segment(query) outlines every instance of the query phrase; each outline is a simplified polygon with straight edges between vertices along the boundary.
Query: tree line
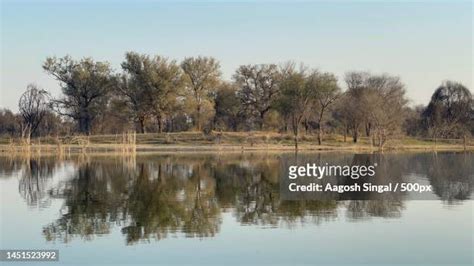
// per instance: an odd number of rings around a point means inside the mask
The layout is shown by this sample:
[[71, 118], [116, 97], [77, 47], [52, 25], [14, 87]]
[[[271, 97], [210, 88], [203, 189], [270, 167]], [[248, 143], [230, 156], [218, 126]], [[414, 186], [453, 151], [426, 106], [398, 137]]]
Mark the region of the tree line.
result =
[[60, 97], [54, 98], [45, 90], [30, 84], [19, 100], [19, 113], [15, 114], [7, 109], [0, 110], [0, 135], [27, 136], [121, 133], [132, 130], [140, 133], [155, 132], [173, 132], [194, 130], [206, 133], [213, 131], [244, 131], [261, 130], [293, 133], [296, 145], [301, 134], [317, 134], [319, 145], [323, 142], [323, 134], [336, 133], [352, 137], [353, 142], [357, 142], [362, 135], [370, 138], [374, 145], [382, 146], [390, 139], [405, 135], [438, 138], [459, 138], [474, 134], [474, 101], [469, 89], [456, 81], [446, 81], [436, 88], [427, 106], [409, 107], [405, 86], [399, 77], [387, 74], [376, 74], [358, 71], [348, 72], [342, 77], [347, 89], [343, 92], [335, 75], [292, 62], [281, 64], [252, 64], [239, 66], [229, 81], [223, 80], [219, 61], [212, 57], [187, 57], [181, 62], [160, 56], [127, 52], [120, 71], [114, 71], [108, 62], [102, 62], [87, 58], [76, 60], [68, 56], [60, 58], [48, 57], [42, 65], [45, 72], [58, 81], [62, 92]]

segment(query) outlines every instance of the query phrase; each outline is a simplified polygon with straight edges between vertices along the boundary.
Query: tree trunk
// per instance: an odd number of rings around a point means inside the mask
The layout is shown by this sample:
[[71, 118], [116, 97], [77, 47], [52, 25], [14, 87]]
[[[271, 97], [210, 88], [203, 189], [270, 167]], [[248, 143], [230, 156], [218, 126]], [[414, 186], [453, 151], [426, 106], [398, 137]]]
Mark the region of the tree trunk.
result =
[[320, 112], [318, 123], [318, 129], [319, 127], [318, 134], [318, 144], [321, 145], [322, 143], [322, 132], [323, 128], [322, 130], [323, 125], [322, 124], [323, 121], [324, 107]]
[[81, 133], [85, 133], [86, 131], [85, 119], [82, 115], [79, 119], [79, 132]]
[[196, 110], [196, 127], [197, 131], [201, 131], [202, 128], [201, 123], [201, 106], [202, 105], [198, 104]]
[[158, 129], [158, 133], [162, 133], [163, 131], [163, 124], [162, 117], [161, 115], [157, 115]]
[[296, 132], [294, 136], [295, 150], [298, 150], [298, 133]]
[[294, 140], [295, 146], [295, 150], [298, 150], [298, 138], [299, 128], [299, 124], [300, 120], [299, 119], [294, 117], [292, 120], [293, 125]]
[[141, 118], [138, 118], [138, 123], [136, 124], [136, 128], [138, 132], [143, 134], [144, 132], [145, 134], [145, 119], [143, 117], [139, 117]]
[[372, 129], [370, 121], [368, 124], [367, 122], [365, 126], [366, 132], [366, 136], [369, 137], [371, 136], [371, 127]]
[[354, 128], [353, 131], [353, 142], [356, 143], [357, 143], [358, 139], [358, 130]]
[[322, 129], [320, 124], [318, 132], [318, 145], [322, 145]]
[[465, 133], [463, 136], [463, 141], [464, 151], [468, 150], [467, 149], [467, 138]]
[[347, 140], [347, 134], [349, 130], [348, 126], [346, 124], [344, 130], [344, 136], [343, 134], [344, 138], [344, 144]]
[[83, 134], [90, 135], [91, 125], [91, 121], [90, 117], [88, 113], [84, 112], [85, 113], [82, 113], [79, 119], [79, 132]]
[[261, 130], [263, 130], [264, 118], [265, 112], [260, 112], [259, 128]]
[[308, 133], [309, 128], [309, 124], [307, 120], [305, 119], [304, 123], [305, 131], [306, 136]]
[[379, 151], [383, 151], [384, 139], [384, 135], [383, 131], [381, 132], [379, 128], [376, 133], [377, 135], [378, 142], [377, 145], [379, 149]]
[[29, 128], [31, 128], [30, 137], [31, 138], [38, 135], [40, 134], [37, 134], [37, 130], [41, 122], [42, 118], [43, 117], [39, 117], [35, 123], [32, 123], [31, 127]]

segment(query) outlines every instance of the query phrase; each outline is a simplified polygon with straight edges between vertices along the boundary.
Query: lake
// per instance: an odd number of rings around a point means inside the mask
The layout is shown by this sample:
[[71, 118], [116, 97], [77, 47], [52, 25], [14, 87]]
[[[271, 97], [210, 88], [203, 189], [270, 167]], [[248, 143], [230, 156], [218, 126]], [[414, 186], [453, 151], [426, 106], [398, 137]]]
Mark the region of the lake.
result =
[[[379, 264], [452, 265], [458, 264], [473, 265], [473, 212], [474, 154], [453, 152], [364, 154], [338, 153], [273, 153], [257, 152], [225, 153], [186, 153], [146, 154], [134, 156], [96, 155], [79, 154], [62, 158], [47, 156], [0, 157], [1, 217], [1, 249], [59, 249], [59, 261], [51, 264], [115, 264], [136, 265], [140, 264], [183, 265], [327, 265]], [[378, 162], [382, 177], [409, 180], [431, 185], [433, 191], [421, 199], [409, 194], [385, 198], [381, 196], [366, 199], [282, 200], [280, 196], [280, 180], [285, 177], [285, 166], [292, 161], [341, 163], [355, 161], [360, 159]]]

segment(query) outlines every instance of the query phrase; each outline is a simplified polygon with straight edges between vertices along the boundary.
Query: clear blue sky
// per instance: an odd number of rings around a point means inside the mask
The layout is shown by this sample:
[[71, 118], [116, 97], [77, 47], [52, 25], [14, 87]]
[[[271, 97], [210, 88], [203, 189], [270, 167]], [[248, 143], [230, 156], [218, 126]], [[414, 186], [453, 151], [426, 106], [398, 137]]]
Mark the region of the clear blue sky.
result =
[[9, 1], [1, 0], [1, 77], [0, 106], [17, 110], [17, 101], [28, 83], [35, 83], [57, 96], [60, 92], [58, 84], [42, 70], [41, 65], [47, 56], [63, 56], [68, 54], [76, 58], [90, 56], [97, 60], [107, 60], [118, 72], [125, 52], [131, 50], [145, 53], [162, 55], [181, 61], [185, 56], [210, 55], [220, 59], [224, 77], [230, 79], [234, 70], [241, 64], [258, 63], [280, 63], [288, 60], [301, 61], [309, 66], [336, 73], [343, 87], [342, 76], [346, 71], [361, 70], [399, 75], [407, 86], [408, 95], [413, 104], [426, 104], [435, 88], [445, 79], [458, 80], [473, 90], [472, 76], [473, 42], [472, 20], [473, 12], [471, 1], [457, 1], [391, 2], [385, 1], [281, 2], [212, 2], [130, 1]]

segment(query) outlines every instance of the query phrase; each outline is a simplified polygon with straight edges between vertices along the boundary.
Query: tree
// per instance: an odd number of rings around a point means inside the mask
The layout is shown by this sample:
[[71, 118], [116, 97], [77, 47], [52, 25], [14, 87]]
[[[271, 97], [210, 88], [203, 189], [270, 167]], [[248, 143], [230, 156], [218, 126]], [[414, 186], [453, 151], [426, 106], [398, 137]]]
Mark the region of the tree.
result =
[[347, 90], [344, 94], [344, 98], [342, 99], [339, 113], [339, 117], [343, 120], [343, 122], [346, 127], [345, 131], [351, 130], [354, 144], [358, 142], [359, 132], [360, 127], [363, 123], [367, 116], [365, 99], [364, 95], [366, 92], [366, 88], [364, 84], [364, 80], [368, 77], [368, 73], [360, 72], [349, 72], [345, 74], [345, 81], [347, 86]]
[[79, 132], [85, 134], [91, 134], [91, 125], [93, 121], [101, 111], [104, 104], [107, 100], [107, 96], [115, 84], [115, 79], [111, 74], [112, 70], [107, 62], [96, 62], [90, 58], [85, 58], [78, 61], [73, 60], [68, 56], [59, 59], [55, 57], [48, 57], [43, 65], [44, 70], [60, 82], [61, 88], [64, 96], [60, 99], [56, 99], [52, 101], [54, 109], [62, 115], [70, 117], [76, 121], [78, 125]]
[[424, 132], [422, 117], [422, 115], [425, 109], [425, 106], [421, 105], [416, 105], [418, 106], [411, 107], [407, 107], [405, 111], [406, 116], [404, 121], [403, 128], [406, 135], [413, 136], [422, 136]]
[[0, 108], [0, 135], [4, 135], [4, 134], [12, 136], [18, 133], [19, 129], [18, 127], [20, 123], [19, 124], [19, 119], [18, 115], [14, 114], [11, 110], [7, 109]]
[[222, 83], [219, 87], [216, 93], [215, 102], [215, 115], [214, 122], [215, 126], [220, 128], [225, 127], [231, 130], [236, 131], [241, 118], [240, 113], [239, 99], [237, 97], [236, 93], [236, 89], [234, 85], [230, 83]]
[[68, 124], [63, 122], [58, 114], [53, 111], [49, 108], [46, 112], [37, 129], [37, 133], [36, 134], [40, 136], [51, 135], [59, 135], [59, 134], [67, 132], [69, 129]]
[[348, 88], [340, 114], [348, 124], [352, 131], [354, 143], [358, 141], [358, 132], [361, 125], [365, 125], [365, 130], [368, 137], [372, 137], [372, 143], [378, 145], [381, 150], [386, 142], [401, 132], [407, 101], [405, 97], [405, 89], [403, 84], [398, 77], [389, 76], [385, 74], [381, 75], [375, 75], [365, 72], [350, 72], [346, 73], [345, 80]]
[[136, 53], [128, 52], [125, 56], [125, 60], [121, 65], [124, 72], [118, 79], [117, 89], [121, 99], [127, 107], [131, 115], [137, 131], [140, 133], [145, 133], [146, 129], [145, 124], [152, 112], [151, 103], [149, 95], [149, 89], [147, 89], [144, 71], [145, 67], [141, 56]]
[[182, 73], [180, 68], [176, 63], [176, 61], [172, 60], [171, 61], [166, 58], [160, 56], [156, 56], [152, 58], [146, 55], [142, 55], [144, 70], [142, 77], [150, 100], [151, 107], [158, 123], [158, 132], [162, 133], [163, 127], [163, 123], [166, 116], [170, 114], [177, 105], [177, 97], [180, 95], [182, 87]]
[[340, 89], [337, 84], [337, 78], [333, 74], [327, 73], [321, 73], [314, 71], [308, 78], [307, 84], [310, 86], [312, 91], [315, 91], [316, 95], [315, 96], [316, 100], [314, 106], [317, 110], [318, 136], [318, 145], [322, 145], [323, 121], [326, 113], [329, 108], [336, 100], [340, 95]]
[[44, 90], [39, 88], [33, 84], [29, 84], [26, 91], [21, 95], [19, 102], [19, 111], [23, 119], [23, 129], [22, 136], [27, 134], [29, 138], [36, 135], [38, 127], [42, 121], [48, 110], [49, 99], [49, 94]]
[[472, 131], [472, 123], [474, 116], [474, 102], [470, 91], [466, 87], [459, 83], [451, 81], [446, 81], [438, 87], [432, 96], [430, 102], [422, 115], [426, 126], [435, 140], [441, 136], [445, 137], [454, 136], [456, 137], [460, 135], [465, 136], [470, 131]]
[[277, 66], [273, 64], [262, 64], [258, 65], [243, 65], [239, 67], [233, 77], [238, 87], [238, 96], [243, 107], [252, 117], [256, 116], [259, 129], [263, 129], [264, 115], [270, 110], [279, 90], [278, 85], [279, 74]]
[[298, 149], [299, 127], [302, 121], [309, 113], [317, 93], [314, 86], [308, 81], [306, 72], [303, 67], [297, 72], [292, 64], [283, 71], [283, 75], [280, 86], [280, 94], [278, 99], [276, 105], [280, 113], [285, 114], [290, 118], [292, 128], [294, 137], [295, 149]]
[[148, 55], [131, 52], [126, 53], [126, 61], [121, 65], [128, 77], [124, 80], [122, 77], [122, 82], [128, 82], [123, 89], [128, 95], [127, 100], [140, 124], [140, 119], [144, 120], [149, 115], [154, 115], [158, 126], [158, 133], [163, 131], [165, 118], [170, 115], [176, 107], [179, 101], [183, 96], [181, 92], [183, 82], [181, 69], [174, 60], [169, 60], [165, 57], [157, 56], [151, 57]]
[[158, 123], [158, 131], [162, 133], [163, 127], [163, 121], [165, 117], [170, 115], [178, 105], [179, 97], [183, 95], [182, 92], [183, 85], [182, 72], [180, 68], [174, 60], [169, 61], [168, 59], [159, 56], [155, 56], [151, 61], [150, 70], [146, 76], [149, 83], [149, 90], [152, 107]]
[[195, 110], [194, 118], [195, 127], [199, 132], [202, 128], [202, 110], [206, 102], [210, 102], [212, 98], [212, 94], [215, 92], [216, 88], [220, 81], [220, 66], [218, 61], [211, 57], [189, 57], [184, 59], [181, 65], [186, 77], [187, 88], [190, 92], [190, 94], [195, 103]]
[[334, 118], [332, 122], [336, 128], [338, 128], [342, 131], [343, 137], [343, 141], [346, 142], [347, 140], [347, 136], [350, 132], [351, 126], [351, 118], [350, 111], [348, 105], [351, 101], [350, 97], [347, 92], [342, 93], [338, 100], [335, 104], [336, 105], [333, 109], [331, 114], [333, 118]]
[[368, 105], [367, 110], [369, 114], [369, 119], [373, 125], [375, 130], [375, 133], [373, 141], [381, 150], [388, 140], [401, 133], [401, 129], [404, 121], [406, 108], [408, 102], [405, 96], [405, 86], [398, 77], [386, 75], [372, 75], [366, 81], [366, 88], [368, 88], [368, 92], [364, 94], [365, 100]]

